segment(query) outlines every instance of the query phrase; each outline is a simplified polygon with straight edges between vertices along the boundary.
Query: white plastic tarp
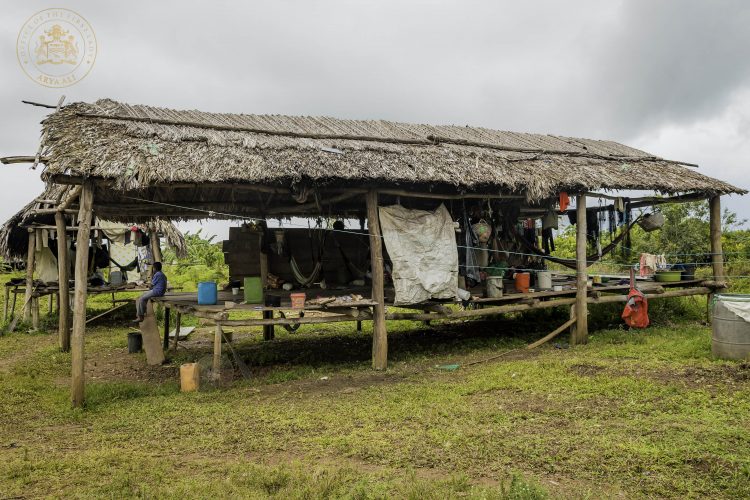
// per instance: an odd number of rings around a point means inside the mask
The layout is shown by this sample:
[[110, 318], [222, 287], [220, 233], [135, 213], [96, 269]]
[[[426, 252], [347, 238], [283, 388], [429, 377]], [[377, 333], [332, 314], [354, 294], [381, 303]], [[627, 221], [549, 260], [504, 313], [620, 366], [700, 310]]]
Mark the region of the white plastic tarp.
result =
[[379, 213], [384, 242], [393, 265], [393, 276], [396, 305], [411, 304], [423, 302], [431, 298], [452, 299], [457, 297], [458, 283], [458, 254], [453, 220], [445, 206], [441, 204], [434, 212], [407, 209], [399, 205], [380, 207]]
[[750, 297], [741, 299], [733, 297], [727, 297], [717, 296], [718, 300], [720, 300], [725, 307], [745, 321], [750, 323]]

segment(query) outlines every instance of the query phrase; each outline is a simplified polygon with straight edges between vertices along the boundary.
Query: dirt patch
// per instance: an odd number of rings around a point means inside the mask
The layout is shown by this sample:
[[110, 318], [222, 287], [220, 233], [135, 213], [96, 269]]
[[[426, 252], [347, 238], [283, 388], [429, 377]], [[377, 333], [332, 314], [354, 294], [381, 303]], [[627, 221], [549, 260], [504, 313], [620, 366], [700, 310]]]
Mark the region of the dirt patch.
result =
[[581, 376], [595, 376], [599, 374], [607, 368], [603, 366], [588, 364], [574, 364], [567, 369], [571, 372]]
[[684, 382], [692, 386], [697, 386], [709, 384], [727, 384], [732, 385], [750, 381], [750, 363], [745, 362], [734, 365], [723, 365], [708, 367], [690, 367], [675, 373], [674, 379]]
[[[145, 354], [129, 354], [126, 348], [106, 350], [92, 353], [87, 356], [84, 370], [87, 381], [104, 382], [142, 382], [152, 384], [160, 384], [170, 381], [179, 380], [179, 366], [167, 364], [155, 366], [151, 366], [146, 363]], [[55, 380], [58, 385], [70, 385], [69, 376]]]
[[[736, 390], [747, 386], [750, 382], [750, 363], [745, 362], [731, 365], [697, 366], [690, 366], [675, 370], [663, 368], [655, 369], [638, 366], [632, 367], [617, 366], [611, 367], [597, 367], [599, 372], [605, 370], [613, 376], [630, 377], [646, 380], [663, 384], [675, 384], [688, 389], [705, 389], [714, 390], [720, 387]], [[596, 370], [592, 371], [589, 365], [576, 365], [570, 368], [581, 374], [595, 374]]]

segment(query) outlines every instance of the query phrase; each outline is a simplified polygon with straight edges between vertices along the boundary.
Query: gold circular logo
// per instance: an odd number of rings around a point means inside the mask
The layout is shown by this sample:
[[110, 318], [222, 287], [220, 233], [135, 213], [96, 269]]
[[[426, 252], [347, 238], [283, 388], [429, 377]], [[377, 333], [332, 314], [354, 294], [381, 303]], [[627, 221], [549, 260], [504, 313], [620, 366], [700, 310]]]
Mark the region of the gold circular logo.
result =
[[75, 84], [87, 75], [93, 66], [97, 53], [97, 44], [95, 34], [89, 23], [81, 16], [71, 10], [60, 8], [53, 8], [38, 12], [26, 21], [20, 30], [17, 42], [17, 56], [20, 64], [26, 74], [37, 83], [49, 87], [65, 87]]

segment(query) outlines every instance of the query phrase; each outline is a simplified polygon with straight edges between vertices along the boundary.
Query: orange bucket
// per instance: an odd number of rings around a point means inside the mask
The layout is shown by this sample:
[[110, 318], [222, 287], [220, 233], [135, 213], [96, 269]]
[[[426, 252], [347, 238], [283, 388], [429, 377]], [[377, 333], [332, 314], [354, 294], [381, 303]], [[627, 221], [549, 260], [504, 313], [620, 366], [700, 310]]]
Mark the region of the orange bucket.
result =
[[521, 273], [515, 273], [515, 286], [516, 290], [522, 293], [528, 293], [529, 289], [530, 281], [530, 273], [526, 272]]
[[306, 298], [306, 293], [290, 293], [291, 305], [292, 309], [304, 309], [305, 302]]

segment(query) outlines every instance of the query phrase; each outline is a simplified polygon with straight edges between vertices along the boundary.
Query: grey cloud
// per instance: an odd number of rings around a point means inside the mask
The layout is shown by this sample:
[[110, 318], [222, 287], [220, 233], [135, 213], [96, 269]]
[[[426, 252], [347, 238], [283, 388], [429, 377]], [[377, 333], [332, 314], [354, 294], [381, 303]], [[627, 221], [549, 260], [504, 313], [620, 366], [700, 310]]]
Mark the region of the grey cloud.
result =
[[[685, 125], [721, 115], [737, 93], [750, 87], [750, 3], [739, 0], [602, 2], [593, 0], [516, 2], [472, 1], [324, 1], [302, 2], [161, 1], [102, 2], [70, 0], [63, 5], [85, 16], [97, 32], [100, 54], [90, 76], [64, 91], [40, 88], [23, 75], [15, 59], [15, 33], [29, 15], [45, 6], [18, 2], [6, 4], [0, 23], [0, 63], [5, 71], [0, 94], [0, 154], [30, 154], [36, 147], [42, 111], [19, 104], [22, 97], [53, 103], [62, 92], [71, 100], [93, 100], [104, 96], [135, 103], [230, 112], [330, 115], [347, 118], [377, 118], [416, 122], [470, 124], [502, 129], [608, 138], [628, 143], [672, 125]], [[0, 169], [0, 184], [11, 176], [26, 179], [25, 201], [36, 194], [38, 174], [15, 167]], [[21, 205], [14, 186], [13, 200], [0, 203], [0, 219], [9, 215]], [[727, 178], [719, 167], [705, 172], [741, 184], [746, 180]], [[688, 161], [679, 148], [667, 152]]]

